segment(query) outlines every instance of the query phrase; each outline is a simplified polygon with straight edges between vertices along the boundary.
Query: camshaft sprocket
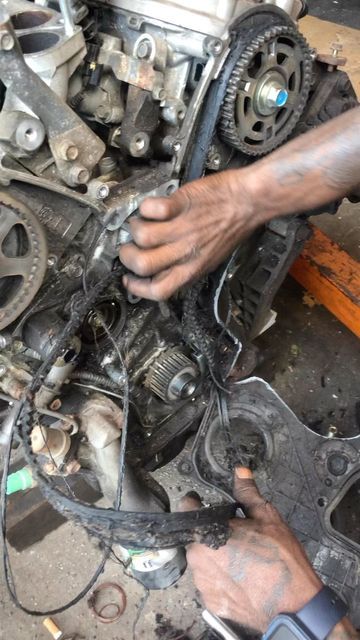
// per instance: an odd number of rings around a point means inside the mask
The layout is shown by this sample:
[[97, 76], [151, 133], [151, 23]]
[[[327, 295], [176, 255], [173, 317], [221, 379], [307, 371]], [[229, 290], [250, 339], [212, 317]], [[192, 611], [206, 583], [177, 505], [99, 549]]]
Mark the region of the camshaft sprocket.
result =
[[261, 156], [277, 148], [290, 136], [303, 112], [306, 105], [311, 85], [312, 73], [312, 54], [304, 38], [295, 27], [284, 25], [276, 25], [255, 36], [244, 49], [235, 67], [230, 79], [221, 112], [219, 127], [220, 135], [225, 142], [247, 156]]

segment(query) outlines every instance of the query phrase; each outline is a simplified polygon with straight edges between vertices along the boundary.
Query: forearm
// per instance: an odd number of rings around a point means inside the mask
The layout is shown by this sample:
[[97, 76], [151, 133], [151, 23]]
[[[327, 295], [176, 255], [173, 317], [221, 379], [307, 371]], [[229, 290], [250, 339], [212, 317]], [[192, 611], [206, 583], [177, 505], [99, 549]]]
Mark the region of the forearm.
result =
[[261, 161], [241, 171], [242, 175], [240, 189], [244, 186], [252, 203], [254, 217], [261, 223], [278, 216], [310, 210], [344, 196], [360, 183], [360, 107], [357, 107], [323, 126], [297, 138]]

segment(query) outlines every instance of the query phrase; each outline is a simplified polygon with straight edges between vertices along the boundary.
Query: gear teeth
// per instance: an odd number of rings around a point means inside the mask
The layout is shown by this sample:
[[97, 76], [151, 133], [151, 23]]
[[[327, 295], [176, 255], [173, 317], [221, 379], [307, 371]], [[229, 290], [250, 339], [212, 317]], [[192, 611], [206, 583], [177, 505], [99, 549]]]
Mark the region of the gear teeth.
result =
[[[311, 51], [305, 39], [296, 28], [284, 25], [275, 25], [263, 34], [257, 36], [246, 46], [242, 55], [236, 64], [228, 85], [221, 112], [219, 126], [219, 133], [224, 142], [247, 156], [257, 157], [267, 154], [285, 142], [292, 132], [305, 109], [311, 85], [312, 75], [312, 64]], [[283, 128], [280, 133], [259, 147], [253, 147], [245, 142], [235, 120], [235, 110], [239, 87], [243, 74], [254, 56], [264, 45], [280, 35], [285, 35], [293, 39], [301, 47], [303, 54], [303, 85], [297, 105], [287, 123]]]
[[198, 373], [196, 365], [183, 353], [176, 349], [172, 349], [163, 353], [154, 363], [151, 367], [147, 375], [145, 382], [145, 386], [149, 388], [154, 394], [161, 398], [164, 402], [168, 403], [181, 398], [171, 397], [170, 386], [175, 377], [182, 372], [190, 372], [195, 381]]

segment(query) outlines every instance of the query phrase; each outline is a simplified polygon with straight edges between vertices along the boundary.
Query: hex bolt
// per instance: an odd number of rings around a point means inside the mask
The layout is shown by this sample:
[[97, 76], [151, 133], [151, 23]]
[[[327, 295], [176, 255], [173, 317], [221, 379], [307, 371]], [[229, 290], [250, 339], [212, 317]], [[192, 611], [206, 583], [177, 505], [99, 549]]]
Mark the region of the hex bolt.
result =
[[287, 90], [279, 86], [271, 86], [268, 91], [266, 98], [266, 102], [268, 107], [275, 107], [279, 108], [283, 107], [287, 103], [289, 95]]
[[103, 184], [99, 186], [96, 193], [96, 197], [98, 200], [102, 200], [106, 199], [109, 195], [110, 191], [109, 187], [107, 184]]
[[6, 51], [13, 49], [15, 42], [13, 36], [9, 33], [5, 32], [7, 33], [2, 33], [0, 36], [0, 49]]
[[79, 152], [78, 148], [74, 145], [68, 142], [65, 142], [60, 146], [59, 153], [62, 159], [66, 161], [75, 161], [79, 154]]

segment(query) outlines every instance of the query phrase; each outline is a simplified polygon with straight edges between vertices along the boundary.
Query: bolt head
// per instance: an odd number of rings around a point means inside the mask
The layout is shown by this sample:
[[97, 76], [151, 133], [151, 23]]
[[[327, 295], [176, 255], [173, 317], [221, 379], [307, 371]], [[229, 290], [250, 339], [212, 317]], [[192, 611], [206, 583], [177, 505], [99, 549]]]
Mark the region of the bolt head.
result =
[[140, 59], [146, 59], [150, 57], [152, 51], [152, 47], [150, 42], [145, 40], [141, 42], [140, 43], [137, 49], [137, 57]]
[[71, 161], [76, 160], [79, 154], [79, 152], [78, 148], [74, 145], [69, 145], [66, 152], [67, 160]]
[[0, 37], [0, 49], [6, 51], [13, 49], [15, 42], [13, 36], [9, 33], [3, 33]]
[[286, 89], [273, 86], [269, 89], [266, 100], [268, 106], [273, 107], [280, 108], [286, 105], [289, 97], [288, 91]]
[[102, 184], [104, 185], [100, 185], [97, 190], [96, 196], [98, 200], [103, 200], [109, 196], [110, 190], [108, 185], [106, 184]]

